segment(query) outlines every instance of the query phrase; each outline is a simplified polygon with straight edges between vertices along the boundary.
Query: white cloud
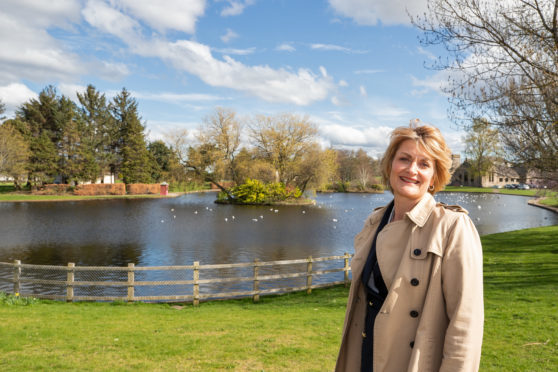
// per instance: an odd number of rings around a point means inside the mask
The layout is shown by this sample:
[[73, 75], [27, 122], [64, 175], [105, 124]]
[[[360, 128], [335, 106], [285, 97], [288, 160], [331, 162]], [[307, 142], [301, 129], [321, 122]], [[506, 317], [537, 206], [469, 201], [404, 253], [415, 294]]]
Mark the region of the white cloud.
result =
[[18, 2], [9, 1], [1, 3], [0, 20], [0, 35], [4, 35], [0, 40], [0, 84], [7, 84], [24, 79], [41, 82], [57, 79], [63, 80], [76, 75], [84, 71], [84, 67], [78, 56], [64, 48], [61, 43], [48, 34], [46, 30], [49, 26], [69, 27], [74, 20], [79, 19], [79, 8], [77, 2], [53, 2], [51, 7], [47, 7], [45, 2]]
[[255, 1], [253, 0], [246, 0], [242, 1], [234, 0], [226, 0], [227, 4], [229, 5], [220, 12], [221, 16], [236, 16], [242, 14], [247, 6], [253, 5]]
[[225, 43], [228, 43], [239, 36], [237, 33], [230, 29], [227, 29], [227, 31], [225, 35], [221, 36], [221, 40]]
[[78, 98], [77, 97], [77, 93], [84, 93], [87, 89], [87, 87], [83, 85], [75, 84], [62, 83], [57, 85], [57, 92], [69, 98], [75, 102], [79, 102]]
[[292, 52], [296, 51], [295, 47], [288, 43], [284, 43], [276, 47], [276, 50], [279, 51], [283, 51]]
[[131, 93], [133, 97], [140, 99], [156, 101], [167, 102], [171, 102], [179, 104], [181, 103], [198, 102], [207, 102], [227, 99], [228, 98], [210, 94], [191, 93], [185, 94], [164, 92], [158, 93], [149, 93], [133, 91]]
[[346, 53], [361, 54], [366, 53], [366, 51], [356, 50], [355, 50], [345, 47], [333, 44], [327, 44], [315, 43], [310, 45], [310, 48], [314, 50], [327, 51], [338, 51]]
[[343, 87], [347, 87], [348, 85], [348, 83], [344, 80], [340, 80], [338, 83], [339, 86]]
[[82, 12], [84, 19], [91, 25], [104, 32], [108, 33], [117, 37], [129, 44], [137, 43], [141, 25], [133, 18], [110, 6], [102, 0], [89, 0]]
[[427, 0], [376, 0], [372, 1], [368, 0], [329, 0], [329, 4], [337, 14], [353, 19], [357, 24], [366, 25], [375, 25], [379, 22], [386, 25], [393, 25], [402, 24], [406, 25], [410, 24], [410, 20], [407, 11], [413, 15], [421, 14], [427, 10]]
[[326, 68], [324, 66], [320, 66], [319, 68], [320, 72], [325, 79], [328, 76]]
[[325, 99], [334, 87], [331, 77], [318, 76], [308, 69], [302, 68], [295, 72], [284, 68], [275, 69], [265, 65], [248, 66], [226, 55], [221, 59], [215, 58], [212, 54], [209, 46], [190, 40], [179, 40], [172, 42], [156, 37], [147, 40], [142, 34], [143, 30], [139, 22], [104, 2], [97, 0], [90, 0], [83, 12], [85, 19], [93, 26], [102, 31], [116, 36], [129, 46], [131, 52], [146, 57], [156, 57], [168, 62], [177, 69], [195, 75], [208, 85], [233, 89], [259, 97], [267, 101], [291, 103], [298, 105], [307, 105], [313, 102]]
[[6, 112], [10, 117], [17, 107], [33, 98], [37, 98], [38, 95], [27, 87], [26, 85], [19, 83], [12, 83], [4, 86], [0, 86], [0, 98], [6, 106]]
[[334, 96], [332, 97], [331, 98], [331, 103], [336, 106], [340, 106], [341, 103], [340, 102], [339, 98], [335, 96]]
[[274, 69], [268, 66], [248, 66], [239, 62], [228, 56], [224, 56], [222, 60], [214, 58], [209, 47], [193, 41], [180, 40], [172, 43], [164, 42], [146, 43], [139, 52], [146, 56], [156, 56], [168, 61], [176, 68], [193, 74], [211, 86], [224, 87], [237, 90], [254, 95], [271, 102], [285, 102], [300, 105], [307, 105], [316, 101], [325, 99], [329, 93], [334, 88], [330, 78], [319, 78], [310, 71], [302, 68], [295, 73], [284, 69]]
[[168, 30], [182, 31], [188, 33], [194, 33], [197, 19], [204, 14], [206, 4], [206, 0], [166, 0], [162, 3], [150, 0], [111, 0], [111, 3], [115, 4], [119, 9], [124, 10], [147, 24], [154, 29], [163, 33]]
[[255, 46], [250, 48], [245, 49], [227, 48], [212, 48], [212, 50], [218, 53], [229, 55], [246, 55], [253, 54], [256, 50]]
[[365, 97], [367, 96], [367, 92], [365, 87], [361, 85], [359, 88], [360, 94], [361, 96]]
[[387, 146], [389, 138], [389, 134], [394, 129], [392, 128], [382, 126], [378, 127], [357, 128], [336, 124], [326, 124], [324, 125], [320, 125], [320, 133], [325, 138], [333, 145], [355, 146], [370, 147], [383, 147]]

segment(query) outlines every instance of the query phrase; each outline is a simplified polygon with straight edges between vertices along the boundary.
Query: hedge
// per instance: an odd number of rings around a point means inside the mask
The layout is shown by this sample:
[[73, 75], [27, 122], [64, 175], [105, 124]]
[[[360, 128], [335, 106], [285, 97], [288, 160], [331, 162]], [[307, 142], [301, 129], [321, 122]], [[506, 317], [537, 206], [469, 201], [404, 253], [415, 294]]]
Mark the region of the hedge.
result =
[[76, 186], [74, 190], [74, 194], [82, 196], [101, 195], [126, 195], [126, 186], [122, 183], [118, 183], [116, 184], [85, 184]]

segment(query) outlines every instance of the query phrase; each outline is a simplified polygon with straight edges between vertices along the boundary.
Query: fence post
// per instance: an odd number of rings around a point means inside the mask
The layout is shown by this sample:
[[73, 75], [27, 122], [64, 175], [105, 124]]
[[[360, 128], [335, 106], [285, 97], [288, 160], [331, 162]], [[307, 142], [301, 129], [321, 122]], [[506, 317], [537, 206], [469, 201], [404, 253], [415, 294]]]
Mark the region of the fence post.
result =
[[21, 266], [21, 261], [19, 260], [14, 260], [13, 284], [13, 293], [14, 295], [18, 293], [20, 293], [20, 286]]
[[349, 253], [345, 252], [344, 257], [344, 286], [347, 287], [348, 287], [349, 283]]
[[134, 268], [135, 270], [135, 264], [133, 263], [128, 263], [128, 278], [127, 297], [127, 301], [129, 302], [133, 302], [135, 293], [134, 292], [135, 273]]
[[311, 294], [312, 290], [311, 285], [312, 287], [312, 256], [310, 256], [308, 257], [307, 268], [307, 279], [306, 284], [307, 290], [307, 294]]
[[194, 299], [193, 300], [193, 306], [199, 306], [199, 261], [195, 261], [194, 263], [193, 276], [194, 285], [193, 286], [193, 295]]
[[74, 293], [73, 282], [74, 284], [74, 273], [75, 263], [68, 263], [67, 279], [66, 288], [67, 293], [66, 297], [66, 301], [71, 302], [73, 301]]
[[254, 267], [253, 272], [254, 276], [253, 283], [253, 293], [254, 291], [253, 298], [253, 302], [258, 302], [259, 300], [259, 282], [258, 277], [259, 271], [259, 267], [258, 265], [259, 261], [256, 257], [256, 259], [254, 259]]

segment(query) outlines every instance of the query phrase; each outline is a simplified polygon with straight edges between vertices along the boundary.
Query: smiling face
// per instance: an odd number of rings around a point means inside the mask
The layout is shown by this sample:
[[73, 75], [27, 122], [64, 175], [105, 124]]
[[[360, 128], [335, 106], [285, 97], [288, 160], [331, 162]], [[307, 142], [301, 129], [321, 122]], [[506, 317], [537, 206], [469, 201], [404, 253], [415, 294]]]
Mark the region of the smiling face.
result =
[[435, 162], [426, 152], [422, 150], [414, 140], [409, 139], [402, 142], [396, 152], [392, 161], [389, 182], [395, 198], [401, 198], [414, 203], [418, 202], [428, 190], [429, 186], [433, 185], [434, 181], [435, 166]]

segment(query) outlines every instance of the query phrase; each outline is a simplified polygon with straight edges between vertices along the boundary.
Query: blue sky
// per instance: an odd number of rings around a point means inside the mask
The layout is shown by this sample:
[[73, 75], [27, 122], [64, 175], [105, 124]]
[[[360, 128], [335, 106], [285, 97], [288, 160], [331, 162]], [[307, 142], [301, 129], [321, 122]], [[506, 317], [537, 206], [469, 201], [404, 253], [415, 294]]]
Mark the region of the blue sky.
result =
[[234, 109], [244, 119], [253, 115], [290, 112], [308, 116], [319, 128], [320, 140], [324, 146], [354, 149], [362, 147], [375, 156], [384, 152], [389, 131], [416, 118], [439, 127], [455, 153], [463, 151], [462, 134], [447, 118], [447, 99], [439, 90], [445, 74], [423, 67], [444, 51], [421, 47], [418, 40], [419, 32], [411, 26], [406, 11], [417, 14], [426, 10], [426, 0], [175, 0], [160, 1], [138, 0], [3, 0], [0, 5], [0, 98], [8, 105], [8, 118], [20, 104], [35, 96], [48, 84], [55, 85], [60, 93], [75, 99], [75, 93], [91, 83], [110, 98], [125, 86], [138, 101], [140, 113], [152, 140], [176, 129], [187, 129], [193, 134], [202, 120], [218, 106]]

